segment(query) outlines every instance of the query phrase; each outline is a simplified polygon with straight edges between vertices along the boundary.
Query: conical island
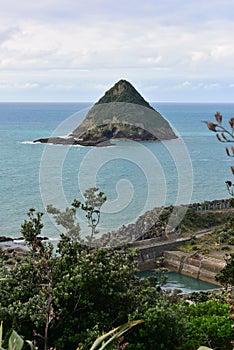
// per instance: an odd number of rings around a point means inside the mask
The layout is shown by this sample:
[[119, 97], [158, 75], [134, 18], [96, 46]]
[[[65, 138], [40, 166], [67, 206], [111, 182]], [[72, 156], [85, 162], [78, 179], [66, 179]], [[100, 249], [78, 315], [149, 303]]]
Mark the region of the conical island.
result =
[[120, 139], [127, 139], [137, 141], [151, 141], [177, 138], [175, 134], [168, 122], [147, 102], [133, 86], [132, 84], [125, 80], [120, 80], [102, 96], [96, 104], [91, 108], [82, 122], [67, 138], [55, 137], [36, 140], [34, 142], [45, 142], [64, 144], [78, 144], [86, 146], [109, 145], [111, 140]]

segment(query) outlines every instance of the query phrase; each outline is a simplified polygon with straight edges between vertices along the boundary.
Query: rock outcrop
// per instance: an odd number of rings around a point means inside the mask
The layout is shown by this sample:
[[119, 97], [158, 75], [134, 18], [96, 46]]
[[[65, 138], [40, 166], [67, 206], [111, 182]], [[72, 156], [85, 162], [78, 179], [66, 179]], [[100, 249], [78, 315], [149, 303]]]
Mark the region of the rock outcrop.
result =
[[82, 123], [66, 138], [59, 137], [43, 138], [33, 141], [38, 142], [59, 144], [91, 146], [102, 145], [109, 145], [111, 140], [120, 139], [127, 139], [137, 141], [151, 141], [177, 138], [175, 134], [168, 122], [150, 105], [128, 81], [124, 80], [120, 80], [110, 89], [104, 95], [89, 111]]

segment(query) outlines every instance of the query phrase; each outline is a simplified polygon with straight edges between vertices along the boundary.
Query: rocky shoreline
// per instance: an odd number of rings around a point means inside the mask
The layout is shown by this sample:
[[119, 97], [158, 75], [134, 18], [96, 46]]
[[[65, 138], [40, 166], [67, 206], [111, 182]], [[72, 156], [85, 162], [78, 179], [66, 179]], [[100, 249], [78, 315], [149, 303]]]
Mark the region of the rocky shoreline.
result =
[[135, 222], [130, 224], [121, 226], [119, 229], [105, 233], [100, 239], [97, 239], [97, 243], [98, 242], [105, 245], [119, 245], [128, 243], [136, 241], [145, 242], [149, 239], [153, 238], [157, 238], [158, 241], [164, 241], [172, 238], [176, 235], [178, 237], [180, 233], [176, 231], [176, 227], [170, 227], [169, 225], [165, 225], [166, 218], [169, 217], [172, 219], [180, 215], [180, 212], [184, 213], [184, 210], [188, 209], [192, 209], [197, 212], [212, 210], [225, 210], [231, 208], [231, 199], [221, 199], [219, 200], [209, 201], [205, 201], [201, 203], [192, 203], [188, 205], [161, 207], [156, 207], [151, 210], [147, 211], [143, 214], [137, 218]]
[[[159, 250], [170, 250], [169, 248], [165, 249], [165, 244], [170, 245], [175, 241], [179, 241], [182, 239], [190, 239], [190, 237], [181, 237], [180, 232], [172, 228], [170, 232], [166, 229], [165, 221], [168, 214], [171, 218], [172, 212], [176, 213], [175, 207], [171, 206], [167, 207], [157, 207], [145, 213], [137, 219], [135, 223], [120, 227], [117, 231], [108, 232], [98, 239], [94, 241], [95, 246], [103, 246], [108, 247], [119, 246], [129, 244], [129, 247], [133, 247], [138, 248], [141, 252], [146, 249], [151, 249], [155, 255], [155, 245], [160, 247]], [[2, 249], [4, 253], [9, 259], [17, 257], [22, 257], [26, 255], [28, 248], [22, 236], [15, 238], [4, 236], [0, 236], [0, 250]], [[221, 200], [208, 201], [201, 203], [194, 203], [187, 206], [195, 211], [218, 210], [224, 210], [230, 208], [231, 199], [225, 199]], [[140, 260], [139, 263], [143, 266], [150, 256], [149, 251], [147, 254], [148, 258], [144, 260], [144, 264]], [[48, 240], [48, 237], [40, 237], [41, 240]], [[199, 234], [203, 234], [208, 230], [199, 231]], [[154, 242], [153, 246], [149, 248], [150, 243]], [[155, 261], [155, 256], [153, 256], [153, 260]], [[224, 259], [219, 259], [223, 261], [224, 263]]]
[[47, 138], [42, 138], [32, 141], [35, 143], [46, 143], [58, 145], [72, 145], [77, 146], [75, 145], [86, 146], [103, 146], [111, 146], [111, 144], [110, 140], [105, 138], [97, 140], [78, 140], [72, 137], [62, 138], [64, 137], [51, 137]]
[[[0, 236], [0, 249], [2, 249], [5, 251], [22, 250], [26, 251], [28, 250], [27, 246], [23, 237], [14, 238], [5, 236]], [[46, 237], [39, 237], [42, 241], [47, 240], [49, 239]]]
[[[179, 235], [178, 234], [173, 227], [170, 231], [166, 232], [166, 229], [164, 220], [167, 215], [176, 215], [177, 211], [176, 208], [185, 207], [193, 209], [196, 211], [217, 210], [223, 210], [231, 207], [231, 198], [227, 199], [223, 199], [211, 201], [205, 201], [201, 203], [192, 203], [188, 205], [183, 205], [176, 207], [171, 206], [167, 207], [156, 207], [139, 216], [136, 222], [126, 225], [121, 226], [119, 229], [105, 233], [99, 238], [94, 241], [106, 246], [119, 245], [137, 241], [144, 242], [151, 238], [157, 238], [158, 241], [168, 240], [168, 234], [172, 238]], [[0, 247], [5, 246], [24, 245], [23, 237], [17, 238], [13, 238], [4, 236], [0, 236]], [[41, 240], [48, 240], [48, 237], [42, 237]], [[170, 230], [170, 227], [166, 228]]]
[[114, 141], [122, 140], [126, 140], [139, 142], [143, 142], [148, 141], [148, 142], [164, 140], [169, 140], [173, 138], [178, 138], [176, 137], [165, 137], [160, 139], [160, 140], [154, 137], [151, 138], [131, 137], [131, 135], [126, 135], [123, 137], [102, 137], [95, 139], [95, 138], [77, 139], [75, 138], [70, 136], [66, 137], [56, 137], [40, 138], [33, 141], [33, 143], [47, 143], [57, 145], [82, 146], [99, 147], [103, 147], [112, 146], [115, 144]]

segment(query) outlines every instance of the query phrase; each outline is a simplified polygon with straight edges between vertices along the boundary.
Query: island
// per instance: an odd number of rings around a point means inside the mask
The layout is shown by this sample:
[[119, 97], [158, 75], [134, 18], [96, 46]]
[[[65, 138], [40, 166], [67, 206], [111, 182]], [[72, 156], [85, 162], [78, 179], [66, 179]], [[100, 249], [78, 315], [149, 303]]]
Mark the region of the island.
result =
[[137, 141], [156, 141], [174, 139], [177, 137], [167, 120], [146, 101], [134, 87], [130, 82], [122, 79], [106, 92], [93, 106], [88, 112], [84, 120], [73, 130], [71, 134], [66, 137], [57, 137], [39, 138], [33, 142], [60, 144], [90, 146], [103, 146], [110, 145], [113, 140], [121, 139]]

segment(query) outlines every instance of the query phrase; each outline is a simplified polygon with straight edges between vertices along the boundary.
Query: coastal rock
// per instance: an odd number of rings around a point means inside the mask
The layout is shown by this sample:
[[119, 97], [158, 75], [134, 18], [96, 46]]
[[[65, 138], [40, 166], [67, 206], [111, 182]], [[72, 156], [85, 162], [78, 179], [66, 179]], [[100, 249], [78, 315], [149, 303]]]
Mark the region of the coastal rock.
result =
[[150, 105], [128, 81], [124, 80], [120, 80], [110, 89], [104, 95], [89, 111], [82, 123], [66, 138], [59, 137], [41, 138], [34, 141], [36, 142], [71, 145], [93, 146], [102, 145], [110, 145], [110, 140], [121, 139], [125, 139], [137, 141], [150, 141], [172, 139], [177, 137], [168, 122]]
[[202, 203], [192, 203], [187, 205], [163, 207], [156, 207], [146, 212], [137, 218], [136, 222], [126, 225], [124, 225], [118, 229], [114, 231], [109, 232], [105, 234], [96, 241], [102, 245], [110, 246], [113, 245], [120, 245], [124, 242], [125, 243], [135, 242], [137, 241], [141, 242], [146, 241], [150, 239], [157, 239], [158, 242], [166, 241], [174, 236], [180, 236], [180, 230], [178, 230], [165, 224], [165, 220], [169, 217], [177, 216], [181, 209], [181, 208], [185, 207], [190, 208], [197, 212], [209, 210], [223, 210], [227, 209], [231, 207], [231, 198], [227, 199], [222, 199], [211, 201], [206, 201]]
[[56, 137], [53, 137], [49, 138], [42, 138], [32, 141], [35, 143], [49, 143], [56, 144], [71, 145], [76, 144], [76, 140], [73, 138], [68, 138]]
[[13, 238], [8, 237], [4, 236], [0, 236], [0, 241], [1, 243], [6, 242], [13, 241]]
[[111, 144], [107, 138], [103, 138], [98, 140], [88, 140], [90, 139], [84, 140], [76, 140], [75, 138], [71, 137], [64, 138], [60, 137], [53, 137], [49, 138], [42, 138], [32, 141], [35, 143], [49, 143], [59, 145], [72, 145], [91, 146], [106, 146], [111, 145]]

